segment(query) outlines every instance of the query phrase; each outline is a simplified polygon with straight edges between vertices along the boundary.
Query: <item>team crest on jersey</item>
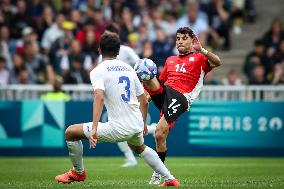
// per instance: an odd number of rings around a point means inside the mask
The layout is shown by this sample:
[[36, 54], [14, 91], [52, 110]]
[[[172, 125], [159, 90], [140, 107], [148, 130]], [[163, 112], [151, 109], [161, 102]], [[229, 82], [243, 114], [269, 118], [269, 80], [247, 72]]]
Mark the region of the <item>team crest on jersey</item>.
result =
[[195, 61], [194, 60], [194, 57], [190, 57], [189, 60], [191, 62]]

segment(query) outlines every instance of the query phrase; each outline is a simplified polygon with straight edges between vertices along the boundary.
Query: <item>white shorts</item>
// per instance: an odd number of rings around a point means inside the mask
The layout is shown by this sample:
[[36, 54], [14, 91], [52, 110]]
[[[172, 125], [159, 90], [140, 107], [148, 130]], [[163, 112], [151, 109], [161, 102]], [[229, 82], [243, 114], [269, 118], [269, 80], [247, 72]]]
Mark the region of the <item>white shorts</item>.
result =
[[[116, 127], [112, 126], [110, 126], [109, 122], [103, 123], [99, 122], [98, 124], [97, 131], [98, 142], [109, 142], [114, 143], [126, 141], [131, 144], [135, 146], [140, 146], [143, 144], [144, 144], [143, 132], [133, 133], [127, 135], [120, 132], [119, 131]], [[92, 122], [88, 122], [83, 124], [83, 131], [86, 137], [88, 137], [92, 129]]]

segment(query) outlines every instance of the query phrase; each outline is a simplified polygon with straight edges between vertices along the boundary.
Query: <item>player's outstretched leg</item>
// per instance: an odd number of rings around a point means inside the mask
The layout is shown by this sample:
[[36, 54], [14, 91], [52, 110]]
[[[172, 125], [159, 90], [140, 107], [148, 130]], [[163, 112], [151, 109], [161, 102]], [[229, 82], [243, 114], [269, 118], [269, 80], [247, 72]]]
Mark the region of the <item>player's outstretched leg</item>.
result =
[[83, 147], [81, 139], [82, 139], [86, 138], [83, 132], [83, 127], [82, 123], [77, 125], [73, 125], [67, 128], [65, 133], [67, 146], [69, 151], [69, 155], [73, 165], [73, 169], [71, 169], [65, 173], [56, 176], [55, 179], [58, 182], [66, 183], [70, 183], [76, 181], [84, 181], [86, 178], [86, 173], [84, 169], [83, 162]]
[[154, 150], [144, 144], [140, 146], [136, 146], [129, 144], [132, 150], [139, 154], [152, 169], [156, 172], [160, 174], [165, 181], [161, 186], [172, 186], [179, 187], [180, 185], [179, 181], [176, 179], [174, 177], [169, 171], [164, 164], [163, 164], [158, 155]]
[[121, 166], [124, 167], [133, 167], [138, 165], [136, 164], [138, 164], [136, 159], [132, 151], [128, 145], [127, 142], [120, 142], [116, 144], [118, 145], [118, 146], [121, 151], [123, 152], [126, 159], [126, 162]]
[[[162, 117], [158, 123], [157, 126], [155, 133], [156, 146], [156, 150], [158, 155], [160, 159], [164, 164], [165, 161], [167, 152], [166, 141], [167, 136], [169, 132], [169, 127], [163, 115]], [[149, 184], [156, 185], [160, 184], [161, 180], [161, 175], [154, 171], [149, 182]]]

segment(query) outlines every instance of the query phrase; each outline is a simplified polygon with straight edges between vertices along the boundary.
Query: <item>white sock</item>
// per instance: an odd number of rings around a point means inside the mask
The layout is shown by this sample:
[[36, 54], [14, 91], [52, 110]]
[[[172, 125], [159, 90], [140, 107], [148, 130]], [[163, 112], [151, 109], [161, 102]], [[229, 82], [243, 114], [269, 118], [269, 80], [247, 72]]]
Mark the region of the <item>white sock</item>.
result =
[[156, 129], [157, 123], [153, 123], [149, 125], [147, 125], [148, 133], [148, 134], [155, 135], [155, 131]]
[[128, 145], [127, 142], [121, 142], [117, 143], [117, 144], [119, 148], [124, 154], [124, 155], [128, 161], [137, 162], [135, 157], [132, 151]]
[[83, 148], [82, 141], [80, 140], [78, 141], [66, 141], [69, 152], [69, 155], [71, 159], [74, 169], [78, 174], [82, 174], [84, 170], [83, 163]]
[[166, 167], [160, 159], [157, 153], [152, 149], [147, 146], [146, 147], [145, 149], [140, 155], [153, 170], [161, 175], [164, 179], [166, 181], [173, 179], [175, 179], [174, 178]]

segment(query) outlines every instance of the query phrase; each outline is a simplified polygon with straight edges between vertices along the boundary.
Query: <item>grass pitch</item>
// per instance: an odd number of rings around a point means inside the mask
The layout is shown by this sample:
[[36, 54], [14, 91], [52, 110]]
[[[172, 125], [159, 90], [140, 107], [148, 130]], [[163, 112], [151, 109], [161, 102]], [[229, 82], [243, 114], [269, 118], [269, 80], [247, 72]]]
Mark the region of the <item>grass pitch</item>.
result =
[[[58, 174], [67, 171], [71, 166], [70, 158], [1, 158], [0, 159], [0, 188], [6, 189], [15, 188], [72, 188], [108, 188], [112, 189], [117, 188], [129, 188], [133, 189], [160, 188], [156, 186], [149, 186], [148, 182], [152, 173], [151, 169], [139, 157], [139, 166], [132, 168], [121, 168], [120, 166], [123, 162], [123, 158], [103, 158], [89, 157], [84, 159], [85, 166], [87, 171], [87, 178], [85, 182], [74, 183], [65, 185], [61, 183], [56, 183], [54, 177]], [[255, 188], [284, 188], [284, 158], [168, 158], [166, 163], [170, 170], [181, 183], [182, 188], [214, 188], [218, 189], [223, 188], [244, 188], [248, 189]]]

